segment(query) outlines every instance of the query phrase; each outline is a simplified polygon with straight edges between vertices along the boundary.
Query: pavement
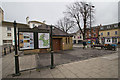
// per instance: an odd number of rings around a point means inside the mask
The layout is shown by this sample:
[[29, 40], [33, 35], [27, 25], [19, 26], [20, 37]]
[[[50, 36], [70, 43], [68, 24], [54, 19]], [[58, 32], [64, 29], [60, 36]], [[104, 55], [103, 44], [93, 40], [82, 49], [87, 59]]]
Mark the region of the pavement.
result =
[[[88, 48], [84, 49], [80, 47], [75, 47], [71, 50], [68, 50], [62, 51], [55, 53], [54, 54], [54, 61], [55, 65], [58, 65], [65, 64], [77, 61], [85, 60], [88, 59], [102, 56], [116, 53], [117, 51], [108, 50], [94, 49]], [[51, 54], [50, 53], [46, 53], [42, 54], [44, 53], [40, 53], [35, 56], [36, 58], [37, 69], [38, 68], [42, 68], [43, 67], [50, 66], [51, 56]]]
[[[54, 69], [50, 69], [49, 67], [38, 69], [37, 70], [35, 69], [21, 72], [21, 75], [20, 76], [12, 77], [11, 73], [12, 75], [14, 72], [14, 54], [9, 54], [3, 57], [2, 60], [3, 60], [2, 67], [3, 65], [2, 71], [3, 69], [2, 73], [2, 77], [5, 78], [118, 78], [118, 53], [114, 53], [116, 54], [111, 54], [99, 57], [89, 59], [85, 60], [72, 62], [70, 63], [57, 65]], [[27, 55], [19, 57], [20, 65], [20, 70], [29, 69], [35, 68], [37, 66], [36, 64], [36, 60], [35, 56], [37, 55]]]

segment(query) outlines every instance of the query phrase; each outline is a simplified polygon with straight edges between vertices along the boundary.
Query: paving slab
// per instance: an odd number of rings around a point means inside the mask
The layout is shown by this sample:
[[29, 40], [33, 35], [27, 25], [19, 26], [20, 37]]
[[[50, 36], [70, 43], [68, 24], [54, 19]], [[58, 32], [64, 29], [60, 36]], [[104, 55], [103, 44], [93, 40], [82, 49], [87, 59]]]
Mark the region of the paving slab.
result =
[[[8, 64], [3, 63], [4, 66], [3, 75], [4, 78], [55, 78], [53, 79], [58, 78], [117, 78], [118, 76], [118, 57], [115, 58], [117, 59], [112, 59], [112, 60], [104, 58], [107, 57], [116, 56], [116, 54], [110, 54], [105, 56], [99, 57], [88, 59], [86, 60], [76, 61], [69, 63], [58, 65], [53, 69], [51, 69], [48, 67], [31, 70], [21, 72], [21, 75], [19, 76], [13, 77], [9, 74], [13, 74], [14, 72], [14, 56], [15, 55], [11, 54], [3, 58], [3, 61], [7, 63]], [[36, 67], [37, 63], [36, 65], [36, 55], [25, 55], [27, 56], [23, 56], [19, 57], [20, 63], [20, 69], [22, 70], [30, 68], [32, 68]], [[10, 57], [9, 58], [9, 59], [6, 58]], [[6, 62], [7, 61], [9, 62]]]

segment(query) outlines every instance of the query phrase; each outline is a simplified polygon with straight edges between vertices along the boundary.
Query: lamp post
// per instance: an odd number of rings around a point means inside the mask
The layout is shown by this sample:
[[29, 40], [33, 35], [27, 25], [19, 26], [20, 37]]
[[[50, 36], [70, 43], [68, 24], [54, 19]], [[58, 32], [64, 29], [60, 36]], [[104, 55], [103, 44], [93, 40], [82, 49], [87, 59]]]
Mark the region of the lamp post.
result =
[[20, 75], [19, 68], [19, 61], [18, 56], [17, 45], [17, 41], [16, 32], [16, 28], [17, 24], [15, 20], [13, 24], [14, 26], [14, 34], [15, 46], [15, 72], [14, 76], [19, 76]]
[[90, 33], [91, 45], [92, 47], [92, 33], [91, 22], [91, 9], [95, 7], [95, 6], [88, 5], [90, 6]]

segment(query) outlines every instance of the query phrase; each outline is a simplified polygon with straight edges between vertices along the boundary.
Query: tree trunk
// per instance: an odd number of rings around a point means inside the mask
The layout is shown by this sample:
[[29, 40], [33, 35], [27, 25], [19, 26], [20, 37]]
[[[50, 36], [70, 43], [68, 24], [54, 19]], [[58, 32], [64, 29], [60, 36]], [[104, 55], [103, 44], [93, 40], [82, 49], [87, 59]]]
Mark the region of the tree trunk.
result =
[[83, 39], [84, 41], [86, 38], [86, 34], [85, 36], [86, 32], [86, 17], [84, 20], [84, 28]]

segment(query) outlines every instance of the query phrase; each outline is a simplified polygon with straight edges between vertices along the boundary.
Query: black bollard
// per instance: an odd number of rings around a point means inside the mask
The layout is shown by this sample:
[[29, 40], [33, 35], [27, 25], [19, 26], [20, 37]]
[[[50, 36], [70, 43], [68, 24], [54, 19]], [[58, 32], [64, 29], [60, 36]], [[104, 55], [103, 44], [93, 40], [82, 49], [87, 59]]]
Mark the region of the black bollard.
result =
[[6, 55], [6, 48], [4, 48], [4, 55]]
[[11, 47], [9, 47], [9, 50], [11, 54]]

